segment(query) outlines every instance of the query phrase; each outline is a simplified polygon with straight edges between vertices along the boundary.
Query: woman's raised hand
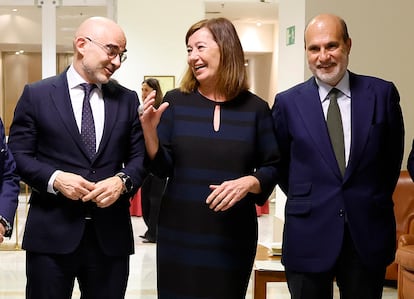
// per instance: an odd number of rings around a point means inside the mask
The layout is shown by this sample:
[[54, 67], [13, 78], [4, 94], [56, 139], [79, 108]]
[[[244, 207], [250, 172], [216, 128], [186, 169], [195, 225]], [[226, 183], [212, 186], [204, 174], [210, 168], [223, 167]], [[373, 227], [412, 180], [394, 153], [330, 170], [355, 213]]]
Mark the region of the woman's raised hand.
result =
[[138, 108], [138, 114], [142, 125], [144, 130], [151, 128], [155, 130], [159, 123], [162, 113], [166, 110], [170, 103], [166, 102], [162, 103], [157, 110], [153, 105], [155, 101], [156, 92], [155, 90], [148, 94], [148, 95], [144, 100], [143, 98], [143, 102]]
[[157, 133], [157, 127], [160, 121], [162, 113], [166, 110], [170, 103], [165, 102], [160, 105], [158, 109], [153, 106], [155, 99], [156, 91], [152, 91], [143, 101], [143, 102], [138, 109], [138, 113], [142, 128], [145, 141], [145, 144], [148, 156], [152, 159], [154, 158], [158, 150], [159, 146], [159, 141]]

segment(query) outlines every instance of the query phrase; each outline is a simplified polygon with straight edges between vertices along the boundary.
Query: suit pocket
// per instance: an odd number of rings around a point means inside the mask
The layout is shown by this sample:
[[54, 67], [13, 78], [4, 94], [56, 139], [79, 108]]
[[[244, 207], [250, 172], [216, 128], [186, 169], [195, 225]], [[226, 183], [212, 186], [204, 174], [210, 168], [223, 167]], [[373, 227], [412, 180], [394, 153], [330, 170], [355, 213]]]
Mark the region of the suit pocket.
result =
[[286, 205], [286, 213], [289, 215], [304, 215], [310, 213], [311, 207], [311, 203], [309, 199], [305, 199], [311, 194], [312, 187], [312, 183], [295, 183], [290, 186], [288, 199]]
[[297, 215], [295, 216], [305, 215], [309, 214], [311, 210], [311, 202], [308, 200], [288, 199], [287, 203], [286, 204], [286, 214], [289, 215]]

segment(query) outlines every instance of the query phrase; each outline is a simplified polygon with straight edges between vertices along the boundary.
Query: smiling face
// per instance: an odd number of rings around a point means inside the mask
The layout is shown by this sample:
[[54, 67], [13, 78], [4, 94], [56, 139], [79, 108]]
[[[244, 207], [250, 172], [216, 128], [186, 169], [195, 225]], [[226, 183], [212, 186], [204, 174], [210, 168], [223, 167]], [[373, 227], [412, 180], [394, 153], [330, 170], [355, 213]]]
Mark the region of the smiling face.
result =
[[220, 50], [211, 33], [208, 29], [203, 27], [190, 36], [188, 40], [187, 47], [188, 56], [187, 60], [188, 64], [201, 87], [207, 85], [211, 86], [215, 83], [220, 64]]
[[74, 43], [76, 54], [74, 58], [74, 66], [78, 73], [89, 83], [107, 83], [112, 75], [121, 65], [121, 60], [119, 55], [113, 55], [109, 49], [115, 49], [120, 53], [125, 51], [126, 39], [122, 29], [115, 23], [111, 20], [104, 18], [99, 18], [95, 17], [85, 21], [78, 29]]
[[330, 15], [321, 15], [312, 20], [309, 24], [305, 32], [305, 46], [309, 68], [315, 77], [324, 82], [334, 87], [342, 78], [347, 70], [349, 59], [349, 55], [351, 47], [351, 38], [344, 39], [343, 27], [338, 17]]

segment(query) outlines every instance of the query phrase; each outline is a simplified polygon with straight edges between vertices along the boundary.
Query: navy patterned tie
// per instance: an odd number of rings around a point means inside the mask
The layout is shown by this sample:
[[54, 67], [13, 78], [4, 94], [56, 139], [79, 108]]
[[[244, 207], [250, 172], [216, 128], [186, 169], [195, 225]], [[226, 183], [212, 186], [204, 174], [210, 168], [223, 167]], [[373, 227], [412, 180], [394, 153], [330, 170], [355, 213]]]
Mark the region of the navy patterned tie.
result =
[[83, 141], [85, 145], [90, 159], [92, 159], [96, 152], [96, 137], [94, 121], [90, 103], [90, 97], [92, 90], [97, 86], [94, 84], [83, 83], [79, 85], [81, 85], [85, 93], [83, 103], [82, 115], [81, 130], [81, 136]]
[[328, 94], [330, 101], [327, 114], [327, 125], [331, 141], [337, 161], [339, 167], [341, 172], [342, 176], [344, 175], [346, 166], [345, 163], [345, 154], [344, 137], [342, 121], [339, 107], [337, 101], [337, 97], [340, 92], [338, 89], [334, 88]]

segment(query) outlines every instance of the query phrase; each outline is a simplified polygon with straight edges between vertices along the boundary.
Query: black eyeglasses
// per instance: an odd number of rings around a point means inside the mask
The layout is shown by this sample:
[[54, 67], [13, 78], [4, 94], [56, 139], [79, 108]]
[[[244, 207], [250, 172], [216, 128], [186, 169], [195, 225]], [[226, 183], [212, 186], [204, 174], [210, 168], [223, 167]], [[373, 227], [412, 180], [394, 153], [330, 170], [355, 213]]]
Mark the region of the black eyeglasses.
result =
[[110, 59], [114, 59], [117, 55], [118, 56], [120, 57], [120, 61], [121, 63], [125, 61], [127, 59], [126, 48], [124, 51], [120, 51], [119, 47], [115, 45], [110, 44], [106, 44], [106, 45], [93, 40], [91, 38], [87, 37], [84, 38], [98, 46], [105, 51], [108, 56]]

